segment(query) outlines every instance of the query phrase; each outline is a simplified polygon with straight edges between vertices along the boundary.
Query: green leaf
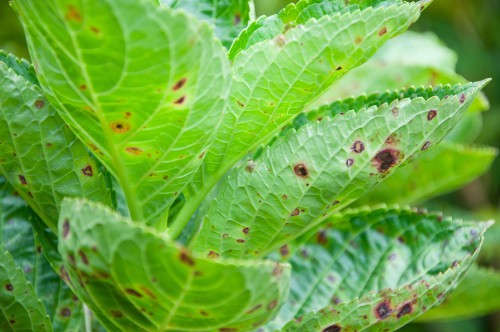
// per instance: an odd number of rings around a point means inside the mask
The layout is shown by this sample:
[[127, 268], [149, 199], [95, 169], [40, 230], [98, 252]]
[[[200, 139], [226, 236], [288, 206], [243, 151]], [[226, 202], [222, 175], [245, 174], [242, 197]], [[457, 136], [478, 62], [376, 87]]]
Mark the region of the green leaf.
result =
[[0, 331], [53, 331], [50, 320], [41, 301], [37, 299], [37, 297], [32, 286], [25, 278], [23, 272], [15, 263], [11, 255], [1, 246], [0, 247], [0, 323]]
[[[455, 53], [447, 47], [432, 33], [418, 33], [409, 31], [387, 42], [373, 57], [364, 64], [352, 71], [321, 97], [315, 104], [320, 105], [353, 96], [357, 96], [364, 93], [369, 94], [415, 86], [435, 86], [441, 84], [451, 84], [466, 83], [467, 80], [455, 72], [457, 57]], [[470, 112], [484, 111], [490, 107], [484, 94], [480, 94], [471, 106]]]
[[303, 126], [298, 132], [292, 131], [283, 139], [278, 140], [255, 161], [250, 161], [246, 167], [237, 168], [223, 184], [204, 221], [203, 226], [193, 246], [197, 252], [207, 256], [212, 250], [223, 257], [263, 256], [318, 224], [334, 211], [355, 201], [393, 172], [398, 167], [439, 142], [460, 119], [477, 93], [487, 82], [480, 82], [463, 85], [439, 87], [432, 89], [414, 89], [341, 101], [326, 107], [328, 111], [320, 114], [331, 114], [332, 118], [327, 117], [321, 121]]
[[215, 34], [222, 42], [225, 47], [229, 49], [234, 40], [253, 18], [254, 10], [253, 0], [175, 0], [160, 0], [161, 4], [175, 8], [181, 8], [188, 12], [193, 14], [200, 19], [209, 22], [215, 29]]
[[445, 299], [443, 303], [438, 307], [433, 309], [418, 319], [419, 322], [463, 320], [488, 314], [500, 311], [500, 273], [491, 269], [477, 267], [473, 267], [455, 291]]
[[424, 212], [405, 209], [380, 207], [373, 209], [350, 210], [333, 216], [314, 233], [303, 247], [292, 256], [290, 262], [294, 271], [290, 297], [271, 327], [278, 328], [293, 318], [298, 319], [286, 325], [282, 331], [393, 331], [441, 302], [448, 293], [456, 287], [475, 258], [483, 239], [483, 233], [490, 224], [467, 222]]
[[467, 147], [447, 142], [442, 142], [411, 163], [396, 170], [392, 176], [377, 186], [366, 195], [356, 202], [357, 205], [367, 205], [377, 203], [385, 203], [412, 204], [419, 203], [430, 198], [450, 192], [459, 188], [483, 174], [490, 168], [498, 153], [497, 149], [493, 148]]
[[[295, 17], [301, 22], [299, 14], [283, 22], [282, 15], [288, 15], [288, 8], [276, 16], [253, 23], [242, 35], [246, 34], [255, 27], [270, 21], [269, 25], [278, 24], [279, 34], [270, 33], [266, 35], [266, 39], [241, 48], [236, 41], [229, 54], [233, 65], [233, 78], [228, 107], [206, 159], [206, 163], [185, 193], [188, 200], [184, 211], [179, 213], [171, 233], [174, 237], [179, 234], [207, 193], [230, 168], [250, 151], [267, 142], [279, 132], [280, 128], [289, 122], [347, 72], [366, 61], [380, 47], [389, 39], [403, 32], [418, 19], [421, 9], [425, 8], [429, 2], [402, 3], [401, 1], [369, 1], [376, 7], [362, 6], [363, 10], [337, 12], [334, 5], [330, 11], [309, 11], [301, 25], [296, 22]], [[309, 4], [308, 0], [299, 3], [307, 11]], [[326, 6], [340, 1], [321, 1]], [[318, 6], [317, 1], [312, 1], [311, 6]], [[236, 55], [233, 48], [241, 49]]]
[[53, 230], [57, 230], [58, 211], [61, 198], [68, 196], [85, 197], [110, 204], [110, 196], [103, 177], [97, 170], [95, 160], [89, 154], [83, 145], [70, 130], [47, 101], [40, 88], [30, 82], [31, 78], [18, 75], [23, 71], [10, 69], [4, 62], [0, 61], [0, 171], [43, 220]]
[[114, 331], [162, 331], [180, 329], [188, 331], [246, 331], [263, 324], [273, 317], [286, 297], [289, 285], [290, 269], [288, 265], [266, 261], [217, 261], [193, 256], [185, 249], [175, 244], [165, 237], [121, 217], [103, 206], [81, 200], [70, 199], [64, 201], [61, 215], [59, 234], [60, 241], [59, 248], [73, 285], [79, 295], [96, 314], [107, 329]]
[[17, 266], [21, 268], [27, 281], [33, 286], [37, 297], [42, 301], [48, 316], [52, 318], [52, 325], [55, 331], [78, 331], [82, 324], [83, 320], [82, 304], [53, 270], [43, 255], [46, 247], [41, 245], [35, 240], [32, 228], [29, 221], [29, 215], [24, 200], [13, 194], [13, 188], [0, 176], [0, 238], [2, 246], [11, 254]]
[[223, 47], [215, 39], [211, 27], [180, 10], [176, 11], [147, 1], [127, 0], [90, 0], [85, 2], [74, 0], [35, 2], [28, 0], [14, 0], [14, 5], [26, 30], [29, 47], [43, 87], [64, 119], [119, 181], [126, 195], [132, 218], [137, 221], [144, 221], [161, 229], [166, 228], [168, 208], [203, 162], [206, 150], [223, 111], [229, 87], [229, 64]]

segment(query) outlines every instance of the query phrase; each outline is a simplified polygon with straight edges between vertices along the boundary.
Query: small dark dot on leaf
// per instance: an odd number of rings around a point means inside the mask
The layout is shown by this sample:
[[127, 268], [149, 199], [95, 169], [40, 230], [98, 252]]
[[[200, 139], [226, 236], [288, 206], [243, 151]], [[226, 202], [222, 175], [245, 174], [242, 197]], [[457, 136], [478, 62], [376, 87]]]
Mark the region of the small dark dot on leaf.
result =
[[90, 177], [94, 176], [93, 175], [93, 170], [91, 166], [92, 165], [87, 165], [87, 166], [81, 169], [83, 175]]
[[185, 84], [187, 80], [186, 78], [183, 78], [181, 79], [174, 85], [173, 90], [176, 91], [182, 88]]
[[43, 100], [36, 100], [35, 103], [35, 107], [38, 109], [40, 109], [44, 107], [45, 103]]
[[430, 110], [428, 113], [427, 117], [428, 121], [430, 121], [434, 119], [437, 115], [437, 111], [435, 110]]
[[246, 228], [242, 228], [244, 229], [242, 230], [244, 234], [248, 234], [250, 229], [248, 227], [244, 227]]
[[20, 181], [22, 185], [27, 185], [27, 182], [25, 176], [21, 175], [18, 176]]
[[70, 230], [70, 226], [69, 219], [66, 218], [63, 223], [63, 236], [64, 240], [69, 234]]
[[380, 319], [384, 319], [388, 317], [389, 317], [392, 312], [392, 310], [390, 307], [389, 303], [388, 303], [385, 301], [377, 305], [375, 312], [376, 316]]
[[300, 210], [297, 208], [296, 208], [292, 211], [291, 216], [298, 216], [300, 214]]
[[330, 326], [322, 330], [322, 332], [339, 332], [341, 331], [341, 327], [337, 325], [334, 325]]
[[401, 318], [403, 316], [408, 314], [412, 312], [412, 305], [409, 303], [407, 303], [403, 305], [403, 306], [400, 310], [397, 315], [397, 318]]
[[387, 32], [387, 27], [383, 27], [379, 32], [378, 35], [381, 36], [385, 35]]
[[61, 316], [64, 317], [69, 317], [71, 314], [71, 310], [68, 308], [62, 308], [60, 312]]
[[180, 260], [185, 264], [190, 266], [194, 266], [195, 264], [194, 260], [192, 259], [186, 251], [181, 251], [180, 256]]
[[186, 100], [186, 96], [183, 96], [181, 97], [174, 102], [174, 104], [178, 105], [182, 105], [185, 101]]
[[5, 289], [8, 291], [13, 291], [14, 288], [12, 284], [8, 283], [10, 284], [6, 284], [5, 287]]
[[430, 147], [431, 143], [432, 142], [427, 141], [422, 147], [421, 150], [424, 151], [428, 149]]
[[346, 165], [347, 167], [351, 167], [354, 163], [354, 159], [350, 158], [346, 160]]
[[351, 149], [356, 153], [361, 153], [365, 148], [364, 143], [358, 140], [359, 141], [355, 141]]

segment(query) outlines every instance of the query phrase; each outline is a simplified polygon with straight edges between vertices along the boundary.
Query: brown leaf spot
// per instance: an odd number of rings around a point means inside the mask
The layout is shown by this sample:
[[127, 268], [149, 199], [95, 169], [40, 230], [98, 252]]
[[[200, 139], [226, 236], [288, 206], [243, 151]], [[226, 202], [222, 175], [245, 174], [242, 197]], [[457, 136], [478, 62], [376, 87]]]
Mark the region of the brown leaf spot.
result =
[[118, 121], [112, 122], [110, 126], [113, 131], [119, 134], [125, 133], [129, 131], [130, 129], [130, 125], [126, 122]]
[[431, 143], [432, 142], [427, 141], [422, 147], [421, 150], [424, 151], [428, 149], [430, 147]]
[[297, 164], [296, 164], [293, 169], [295, 174], [300, 177], [305, 178], [307, 178], [309, 174], [309, 172], [305, 164], [301, 163]]
[[181, 261], [182, 262], [187, 265], [190, 266], [194, 266], [195, 264], [195, 262], [194, 261], [186, 251], [182, 250], [179, 257]]
[[298, 216], [300, 214], [300, 210], [297, 208], [295, 208], [290, 215], [293, 216]]
[[434, 119], [437, 115], [437, 111], [435, 110], [430, 110], [427, 115], [428, 122], [429, 121], [430, 121]]
[[110, 312], [112, 317], [120, 319], [121, 318], [124, 316], [122, 312], [117, 310], [113, 310]]
[[274, 300], [270, 302], [267, 307], [269, 311], [270, 310], [272, 310], [277, 307], [278, 302], [277, 300]]
[[411, 313], [412, 311], [412, 307], [411, 303], [407, 303], [402, 306], [397, 315], [397, 318], [401, 318], [403, 316]]
[[87, 90], [87, 86], [85, 84], [81, 84], [83, 85], [80, 85], [79, 89], [82, 91], [83, 91]]
[[34, 106], [35, 104], [35, 108], [40, 109], [44, 107], [45, 103], [43, 100], [36, 100]]
[[361, 36], [356, 36], [354, 41], [356, 45], [357, 44], [358, 45], [362, 43], [363, 39]]
[[8, 291], [13, 291], [14, 288], [12, 284], [8, 283], [10, 284], [6, 284], [5, 287], [5, 289]]
[[[341, 71], [343, 68], [340, 66], [339, 66], [334, 70], [337, 71]], [[323, 119], [318, 119], [320, 121]]]
[[289, 253], [289, 249], [288, 245], [283, 245], [285, 246], [280, 247], [280, 254], [283, 256], [287, 256]]
[[253, 161], [249, 161], [246, 167], [245, 168], [245, 169], [247, 172], [252, 173], [256, 166], [256, 165]]
[[464, 103], [466, 99], [466, 98], [465, 94], [461, 94], [460, 99], [460, 103]]
[[351, 167], [354, 163], [354, 159], [350, 158], [346, 160], [346, 165], [347, 167]]
[[219, 254], [213, 251], [210, 251], [208, 255], [206, 256], [209, 258], [218, 258], [219, 256]]
[[82, 18], [81, 14], [77, 8], [73, 6], [69, 6], [68, 10], [66, 14], [66, 19], [70, 21], [73, 21], [77, 23], [81, 23], [82, 19]]
[[282, 197], [285, 201], [286, 200], [288, 199], [288, 196], [285, 194], [283, 194]]
[[235, 328], [219, 328], [219, 331], [222, 332], [236, 332], [239, 330]]
[[394, 117], [398, 117], [399, 113], [399, 109], [396, 107], [395, 107], [391, 110]]
[[60, 310], [60, 315], [63, 317], [67, 317], [71, 316], [71, 311], [70, 309], [65, 307]]
[[140, 155], [144, 152], [139, 148], [135, 147], [128, 147], [126, 148], [126, 152], [127, 152], [134, 155]]
[[85, 265], [89, 265], [89, 262], [87, 257], [85, 253], [81, 250], [80, 251], [79, 249], [78, 254], [80, 257], [82, 261]]
[[63, 239], [67, 238], [67, 237], [69, 234], [70, 230], [70, 226], [69, 219], [66, 218], [63, 223]]
[[174, 104], [178, 105], [182, 105], [185, 101], [186, 100], [186, 96], [183, 96], [181, 97], [174, 102]]
[[95, 26], [91, 26], [90, 29], [93, 33], [98, 35], [101, 32], [99, 28]]
[[183, 78], [181, 79], [176, 83], [172, 89], [174, 90], [172, 91], [176, 91], [182, 88], [185, 84], [187, 80], [186, 78]]
[[392, 149], [384, 149], [376, 154], [376, 155], [373, 159], [373, 163], [377, 168], [379, 172], [383, 173], [387, 171], [398, 162], [399, 156], [400, 154], [398, 150]]
[[378, 33], [378, 34], [380, 37], [386, 34], [387, 32], [387, 27], [383, 27]]
[[92, 165], [87, 165], [87, 166], [81, 169], [82, 174], [85, 176], [92, 177], [93, 175], [93, 170], [91, 166]]
[[341, 331], [341, 327], [337, 325], [334, 325], [330, 326], [322, 330], [322, 332], [339, 332]]
[[358, 140], [357, 142], [356, 140], [351, 148], [355, 153], [361, 153], [365, 148], [364, 143]]
[[389, 317], [392, 312], [392, 308], [391, 310], [390, 305], [387, 301], [381, 302], [383, 303], [378, 304], [375, 310], [375, 314], [377, 318], [381, 320], [386, 318]]
[[200, 315], [207, 317], [209, 316], [209, 313], [203, 310], [201, 310], [199, 311]]
[[236, 242], [240, 243], [244, 243], [246, 241], [243, 239], [237, 239]]
[[135, 290], [133, 289], [125, 289], [125, 292], [130, 295], [140, 298], [142, 298], [142, 294], [141, 294]]
[[250, 227], [244, 227], [246, 228], [242, 228], [244, 229], [242, 230], [244, 234], [248, 235], [246, 234], [248, 234], [250, 229], [248, 228]]
[[262, 304], [259, 304], [257, 305], [251, 309], [246, 312], [246, 314], [251, 314], [253, 313], [262, 307]]
[[17, 322], [13, 319], [12, 319], [8, 321], [10, 322], [9, 323], [12, 325], [13, 325]]
[[22, 185], [27, 185], [27, 182], [25, 176], [21, 175], [18, 176], [20, 181]]
[[317, 243], [324, 246], [328, 244], [328, 238], [326, 233], [325, 230], [322, 230], [317, 233], [316, 238]]
[[234, 18], [233, 24], [236, 26], [241, 23], [241, 15], [238, 13], [237, 13]]

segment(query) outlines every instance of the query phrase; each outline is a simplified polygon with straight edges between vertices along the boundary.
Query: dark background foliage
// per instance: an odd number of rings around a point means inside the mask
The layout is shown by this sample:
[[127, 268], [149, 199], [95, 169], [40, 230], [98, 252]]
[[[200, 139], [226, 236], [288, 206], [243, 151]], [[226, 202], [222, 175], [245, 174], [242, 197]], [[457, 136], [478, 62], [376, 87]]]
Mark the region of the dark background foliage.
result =
[[[484, 115], [484, 128], [476, 143], [494, 146], [500, 149], [500, 0], [436, 0], [412, 29], [418, 31], [434, 31], [446, 44], [457, 52], [459, 59], [457, 71], [471, 81], [480, 80], [489, 77], [494, 78], [484, 91], [491, 101], [491, 110]], [[487, 174], [458, 191], [441, 198], [432, 203], [450, 209], [464, 209], [466, 214], [473, 213], [484, 219], [493, 218], [500, 221], [500, 157]], [[21, 57], [28, 57], [22, 29], [7, 0], [0, 0], [0, 47]], [[500, 314], [459, 322], [408, 326], [404, 332], [500, 332]], [[494, 254], [483, 260], [484, 264], [491, 265], [500, 268], [500, 256], [497, 250], [500, 242], [500, 229], [498, 222], [496, 227], [486, 239], [493, 245]], [[291, 1], [283, 0], [256, 0], [257, 15], [273, 13]]]

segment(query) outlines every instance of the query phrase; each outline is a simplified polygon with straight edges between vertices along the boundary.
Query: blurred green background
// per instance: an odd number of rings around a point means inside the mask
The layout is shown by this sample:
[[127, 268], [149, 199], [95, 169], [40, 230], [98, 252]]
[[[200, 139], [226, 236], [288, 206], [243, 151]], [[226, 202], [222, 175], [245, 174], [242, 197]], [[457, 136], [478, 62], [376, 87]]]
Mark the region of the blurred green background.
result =
[[[500, 149], [500, 0], [435, 0], [433, 4], [413, 27], [414, 31], [433, 31], [450, 47], [456, 51], [459, 56], [457, 71], [471, 81], [475, 81], [490, 77], [494, 80], [486, 87], [485, 92], [490, 100], [491, 110], [484, 115], [484, 128], [476, 144], [495, 146]], [[487, 174], [458, 191], [441, 198], [432, 204], [459, 207], [484, 219], [492, 218], [500, 221], [500, 157]], [[28, 58], [22, 29], [7, 0], [0, 0], [0, 48], [22, 57]], [[415, 324], [405, 328], [404, 332], [500, 332], [500, 314], [475, 319], [451, 323], [429, 324]], [[483, 258], [483, 263], [500, 269], [500, 254], [497, 250], [500, 242], [500, 228], [498, 224], [487, 236], [487, 240], [493, 244], [494, 251]], [[285, 0], [255, 0], [257, 15], [272, 14], [291, 1]]]

